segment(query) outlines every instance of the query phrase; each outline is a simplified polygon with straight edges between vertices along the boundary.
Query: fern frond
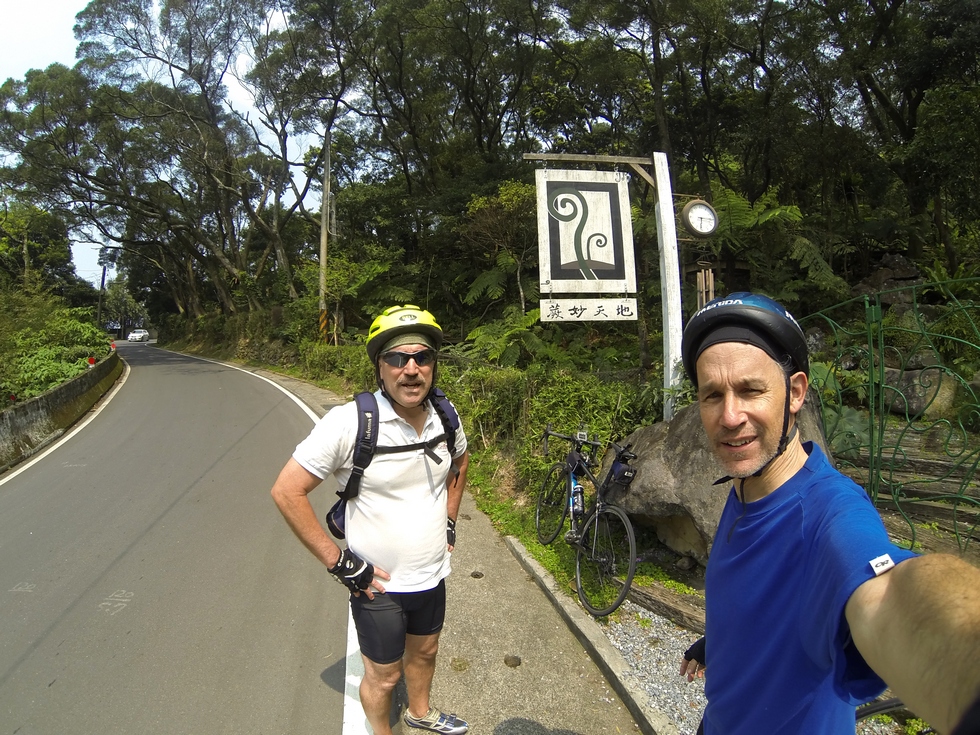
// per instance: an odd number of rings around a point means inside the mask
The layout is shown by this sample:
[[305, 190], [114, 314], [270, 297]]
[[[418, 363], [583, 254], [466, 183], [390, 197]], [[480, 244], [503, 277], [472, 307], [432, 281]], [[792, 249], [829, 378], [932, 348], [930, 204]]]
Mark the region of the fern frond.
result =
[[494, 299], [500, 298], [504, 294], [505, 290], [506, 274], [499, 270], [494, 269], [482, 273], [475, 279], [468, 290], [463, 303], [472, 304], [484, 296]]

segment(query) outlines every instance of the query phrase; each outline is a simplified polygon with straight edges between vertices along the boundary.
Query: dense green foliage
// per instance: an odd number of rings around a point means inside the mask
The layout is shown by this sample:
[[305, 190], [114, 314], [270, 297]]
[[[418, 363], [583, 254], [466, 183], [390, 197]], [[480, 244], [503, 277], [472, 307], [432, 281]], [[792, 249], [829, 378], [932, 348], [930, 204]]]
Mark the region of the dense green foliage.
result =
[[62, 297], [69, 306], [78, 307], [95, 306], [98, 298], [97, 291], [86, 281], [77, 276], [72, 259], [66, 221], [32, 205], [13, 198], [9, 201], [5, 201], [0, 188], [0, 289], [22, 288], [32, 291], [44, 289], [49, 293]]
[[[531, 153], [542, 151], [636, 156], [667, 152], [675, 192], [712, 198], [722, 225], [711, 240], [682, 242], [682, 264], [711, 263], [721, 291], [747, 287], [768, 292], [803, 315], [842, 300], [886, 252], [902, 252], [919, 264], [966, 276], [978, 264], [980, 0], [821, 4], [669, 1], [654, 4], [571, 0], [533, 4], [436, 0], [303, 2], [258, 0], [93, 0], [78, 17], [79, 61], [72, 70], [55, 64], [0, 87], [0, 184], [10, 205], [50, 213], [70, 229], [114, 246], [105, 252], [155, 325], [174, 313], [187, 321], [283, 309], [281, 340], [295, 346], [316, 336], [319, 310], [320, 206], [327, 153], [331, 194], [324, 297], [332, 342], [348, 342], [382, 306], [413, 301], [437, 312], [454, 342], [471, 340], [504, 367], [577, 349], [610, 364], [655, 368], [660, 347], [659, 262], [652, 191], [636, 176], [631, 187], [642, 322], [597, 337], [589, 327], [530, 328], [538, 287]], [[0, 267], [17, 272], [15, 247], [0, 251]]]
[[96, 327], [91, 310], [70, 307], [59, 297], [40, 291], [0, 288], [0, 312], [5, 316], [0, 322], [0, 392], [4, 407], [12, 401], [34, 397], [84, 372], [88, 367], [88, 358], [102, 359], [110, 353], [110, 340], [104, 332]]
[[89, 357], [100, 359], [109, 353], [110, 340], [97, 325], [98, 291], [77, 275], [72, 260], [67, 226], [64, 220], [28, 203], [0, 198], [0, 349], [0, 410], [12, 402], [33, 397], [87, 370]]

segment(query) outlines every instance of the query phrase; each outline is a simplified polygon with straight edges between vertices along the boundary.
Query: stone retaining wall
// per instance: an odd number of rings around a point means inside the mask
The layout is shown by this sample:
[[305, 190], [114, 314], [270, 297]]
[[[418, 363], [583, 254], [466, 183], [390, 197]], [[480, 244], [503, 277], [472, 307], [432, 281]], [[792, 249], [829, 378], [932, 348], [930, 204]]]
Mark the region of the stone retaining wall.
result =
[[15, 405], [0, 412], [0, 472], [35, 453], [59, 436], [93, 406], [110, 388], [123, 370], [123, 363], [114, 350], [109, 356], [81, 375], [36, 397]]

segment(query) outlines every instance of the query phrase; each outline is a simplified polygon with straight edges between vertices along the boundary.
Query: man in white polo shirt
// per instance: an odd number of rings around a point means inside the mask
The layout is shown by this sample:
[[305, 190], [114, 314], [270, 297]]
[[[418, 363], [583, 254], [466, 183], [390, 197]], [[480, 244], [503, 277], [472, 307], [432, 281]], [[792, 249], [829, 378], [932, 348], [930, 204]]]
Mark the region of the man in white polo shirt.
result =
[[343, 488], [352, 473], [359, 409], [354, 401], [330, 410], [298, 446], [271, 490], [274, 500], [297, 537], [351, 592], [350, 603], [366, 671], [360, 687], [361, 704], [376, 735], [388, 735], [392, 692], [404, 671], [409, 701], [404, 720], [409, 727], [452, 735], [460, 735], [469, 729], [466, 722], [431, 705], [429, 697], [446, 603], [445, 578], [450, 572], [450, 556], [455, 540], [455, 521], [465, 483], [468, 461], [467, 442], [461, 425], [455, 430], [455, 456], [449, 456], [449, 443], [438, 438], [446, 433], [432, 394], [442, 331], [431, 313], [410, 305], [387, 308], [371, 325], [366, 349], [377, 370], [378, 447], [420, 446], [414, 450], [376, 453], [361, 479], [359, 494], [346, 504], [346, 549], [339, 549], [316, 517], [307, 495], [331, 474]]

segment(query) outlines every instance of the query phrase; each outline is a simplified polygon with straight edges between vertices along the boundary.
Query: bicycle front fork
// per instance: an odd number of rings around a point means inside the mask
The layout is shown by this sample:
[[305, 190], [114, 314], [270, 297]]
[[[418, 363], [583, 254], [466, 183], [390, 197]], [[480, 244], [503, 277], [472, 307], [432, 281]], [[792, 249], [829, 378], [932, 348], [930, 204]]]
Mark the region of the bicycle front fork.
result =
[[[574, 495], [575, 489], [573, 487], [573, 494], [571, 499], [569, 513], [570, 525], [570, 529], [564, 536], [565, 541], [571, 545], [578, 545], [582, 537], [582, 532], [588, 515], [585, 511], [584, 506], [584, 496], [578, 495], [578, 506]], [[581, 493], [580, 485], [577, 490]]]

